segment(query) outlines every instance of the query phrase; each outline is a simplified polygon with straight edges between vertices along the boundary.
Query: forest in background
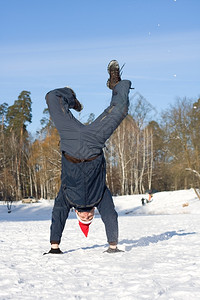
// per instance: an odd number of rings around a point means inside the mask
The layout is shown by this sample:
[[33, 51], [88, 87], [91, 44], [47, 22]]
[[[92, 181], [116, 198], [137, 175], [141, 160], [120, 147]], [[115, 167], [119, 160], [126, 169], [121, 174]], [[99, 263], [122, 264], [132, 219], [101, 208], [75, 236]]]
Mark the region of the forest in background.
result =
[[[144, 193], [149, 190], [160, 191], [165, 191], [194, 188], [199, 197], [197, 190], [200, 183], [200, 99], [178, 98], [175, 103], [159, 114], [155, 121], [154, 114], [155, 110], [139, 92], [134, 98], [130, 108], [129, 114], [115, 131], [106, 144], [104, 151], [107, 164], [107, 184], [113, 195], [124, 195]], [[59, 135], [49, 117], [48, 110], [44, 109], [44, 116], [41, 122], [41, 129], [34, 136], [28, 132], [27, 127], [32, 120], [32, 108], [31, 93], [23, 90], [11, 106], [6, 103], [0, 104], [0, 200], [20, 200], [26, 196], [32, 196], [36, 198], [54, 199], [60, 187], [61, 157], [59, 145]], [[85, 124], [89, 124], [94, 120], [95, 116], [92, 112]]]

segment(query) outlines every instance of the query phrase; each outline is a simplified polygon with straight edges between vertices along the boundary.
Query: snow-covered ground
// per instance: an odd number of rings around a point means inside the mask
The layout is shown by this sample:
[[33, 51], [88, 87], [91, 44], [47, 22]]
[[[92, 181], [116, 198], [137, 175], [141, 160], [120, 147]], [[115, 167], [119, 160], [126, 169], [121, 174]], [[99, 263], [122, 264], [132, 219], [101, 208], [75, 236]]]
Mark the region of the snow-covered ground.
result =
[[126, 252], [113, 254], [103, 253], [107, 248], [106, 238], [103, 224], [97, 212], [94, 221], [90, 226], [88, 238], [84, 237], [78, 225], [74, 212], [71, 213], [66, 225], [61, 245], [64, 255], [41, 255], [50, 249], [49, 240], [49, 228], [53, 201], [41, 201], [35, 204], [24, 204], [18, 203], [12, 206], [12, 212], [8, 214], [6, 204], [0, 203], [0, 299], [24, 300], [29, 299], [51, 299], [62, 300], [79, 299], [84, 300], [115, 299], [136, 300], [145, 299], [152, 300], [156, 299], [165, 300], [200, 300], [200, 201], [192, 189], [181, 191], [155, 193], [153, 202], [142, 207], [141, 203], [142, 195], [114, 197], [115, 205], [119, 215], [120, 237], [119, 248]]

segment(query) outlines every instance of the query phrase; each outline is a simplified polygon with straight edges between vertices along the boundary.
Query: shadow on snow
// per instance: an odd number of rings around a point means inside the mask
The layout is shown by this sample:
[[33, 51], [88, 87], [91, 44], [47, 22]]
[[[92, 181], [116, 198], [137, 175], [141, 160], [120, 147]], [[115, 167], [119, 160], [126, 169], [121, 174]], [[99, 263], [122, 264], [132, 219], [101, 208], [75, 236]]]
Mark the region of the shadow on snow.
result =
[[[151, 244], [157, 243], [163, 241], [168, 240], [175, 236], [184, 236], [196, 234], [196, 232], [182, 232], [185, 230], [180, 230], [178, 231], [171, 231], [167, 232], [157, 235], [143, 237], [137, 240], [131, 240], [125, 239], [119, 242], [119, 246], [120, 245], [126, 244], [125, 249], [126, 252], [130, 251], [134, 248], [139, 247], [146, 247], [150, 245]], [[97, 248], [107, 247], [109, 245], [105, 244], [96, 244], [96, 245], [85, 247], [81, 247], [74, 249], [69, 250], [64, 252], [64, 254], [70, 253], [73, 252], [80, 250], [80, 251], [89, 250]], [[128, 246], [126, 245], [129, 244]]]
[[119, 242], [119, 244], [123, 245], [124, 244], [129, 244], [129, 246], [126, 246], [125, 249], [126, 251], [130, 251], [132, 249], [136, 247], [145, 247], [151, 245], [149, 244], [157, 243], [163, 241], [168, 240], [175, 236], [184, 236], [189, 235], [196, 234], [196, 232], [183, 232], [183, 230], [179, 230], [178, 232], [176, 231], [171, 231], [167, 232], [157, 235], [143, 237], [137, 240], [131, 240], [125, 239]]

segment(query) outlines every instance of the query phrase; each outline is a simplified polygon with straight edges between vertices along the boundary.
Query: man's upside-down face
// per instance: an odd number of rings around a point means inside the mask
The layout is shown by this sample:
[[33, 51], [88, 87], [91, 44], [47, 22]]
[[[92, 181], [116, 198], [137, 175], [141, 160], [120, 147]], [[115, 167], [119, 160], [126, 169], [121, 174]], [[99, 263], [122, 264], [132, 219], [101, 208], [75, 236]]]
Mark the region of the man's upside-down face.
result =
[[92, 221], [92, 220], [94, 216], [95, 207], [94, 209], [93, 207], [90, 211], [86, 211], [80, 212], [76, 210], [76, 214], [78, 215], [81, 220], [81, 221], [86, 222]]

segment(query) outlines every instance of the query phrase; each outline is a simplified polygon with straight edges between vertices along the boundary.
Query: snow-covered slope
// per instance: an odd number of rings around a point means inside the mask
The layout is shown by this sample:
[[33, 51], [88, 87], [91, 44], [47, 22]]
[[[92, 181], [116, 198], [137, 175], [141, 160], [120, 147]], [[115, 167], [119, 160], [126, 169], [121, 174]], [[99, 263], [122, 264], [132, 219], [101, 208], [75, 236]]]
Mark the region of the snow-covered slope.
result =
[[148, 199], [148, 195], [143, 195], [121, 196], [115, 198], [115, 203], [120, 214], [126, 213], [137, 214], [178, 214], [190, 213], [195, 214], [200, 214], [200, 201], [196, 195], [193, 189], [188, 190], [183, 190], [168, 192], [159, 192], [154, 194], [151, 202], [144, 206], [141, 205], [141, 199], [143, 198]]
[[105, 232], [103, 224], [97, 212], [94, 222], [90, 226], [89, 237], [85, 238], [79, 228], [75, 213], [71, 213], [66, 225], [61, 245], [64, 255], [41, 255], [49, 249], [49, 228], [53, 201], [42, 200], [35, 204], [26, 204], [18, 203], [12, 206], [12, 212], [8, 214], [6, 204], [0, 203], [0, 299], [49, 299], [53, 298], [60, 299], [79, 299], [83, 300], [104, 299], [113, 299], [138, 300], [142, 299], [181, 300], [200, 300], [200, 201], [192, 190], [156, 193], [153, 197], [153, 201], [142, 207], [141, 198], [148, 195], [138, 195], [114, 197], [115, 205], [119, 215], [120, 238], [119, 247], [126, 252], [115, 254], [102, 253], [107, 247]]

